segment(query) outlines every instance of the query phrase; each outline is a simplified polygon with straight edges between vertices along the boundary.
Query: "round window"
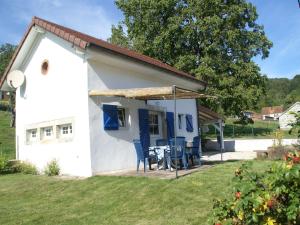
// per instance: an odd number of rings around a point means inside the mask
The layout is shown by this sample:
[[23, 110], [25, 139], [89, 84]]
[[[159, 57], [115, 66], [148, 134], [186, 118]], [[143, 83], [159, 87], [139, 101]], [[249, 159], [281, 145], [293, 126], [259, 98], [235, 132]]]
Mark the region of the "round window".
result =
[[48, 60], [44, 60], [41, 66], [41, 72], [44, 76], [45, 75], [48, 73], [49, 66], [49, 64]]

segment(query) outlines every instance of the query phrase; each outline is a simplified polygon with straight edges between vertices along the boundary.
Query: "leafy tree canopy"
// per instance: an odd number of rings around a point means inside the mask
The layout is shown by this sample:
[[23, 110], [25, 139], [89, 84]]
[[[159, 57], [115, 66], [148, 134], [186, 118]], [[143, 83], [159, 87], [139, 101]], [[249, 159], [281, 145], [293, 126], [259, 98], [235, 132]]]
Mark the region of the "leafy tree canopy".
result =
[[11, 44], [7, 43], [0, 46], [0, 80], [5, 70], [9, 63], [16, 48], [17, 47]]
[[255, 6], [245, 0], [116, 0], [116, 5], [124, 13], [124, 20], [120, 22], [118, 26], [112, 28], [112, 37], [108, 40], [121, 46], [131, 48], [148, 56], [153, 57], [192, 74], [198, 78], [208, 82], [208, 94], [217, 95], [218, 99], [210, 99], [202, 100], [202, 103], [227, 115], [239, 115], [242, 110], [253, 108], [257, 105], [260, 97], [264, 92], [265, 76], [260, 75], [260, 69], [252, 60], [254, 56], [268, 57], [272, 44], [265, 35], [263, 27], [256, 22], [258, 17]]
[[281, 78], [269, 78], [266, 84], [266, 95], [261, 98], [260, 107], [269, 106], [284, 105], [285, 110], [286, 109], [293, 104], [298, 101], [300, 101], [300, 75], [296, 75], [293, 79]]

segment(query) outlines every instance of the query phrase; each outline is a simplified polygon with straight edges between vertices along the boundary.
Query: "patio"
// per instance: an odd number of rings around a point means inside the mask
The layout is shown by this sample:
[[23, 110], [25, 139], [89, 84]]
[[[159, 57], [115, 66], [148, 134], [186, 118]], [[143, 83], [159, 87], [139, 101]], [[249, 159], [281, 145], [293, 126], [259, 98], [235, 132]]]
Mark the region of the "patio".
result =
[[[221, 161], [221, 152], [215, 152], [209, 151], [211, 152], [203, 152], [201, 160], [201, 166], [197, 165], [191, 167], [187, 170], [178, 170], [178, 177], [183, 177], [200, 171], [204, 171], [217, 165], [227, 161], [235, 161], [252, 160], [256, 158], [256, 152], [229, 152], [223, 153], [223, 160]], [[116, 176], [139, 177], [144, 177], [164, 179], [175, 179], [176, 177], [175, 170], [171, 171], [167, 169], [168, 170], [157, 170], [156, 166], [153, 163], [153, 170], [148, 170], [145, 174], [141, 169], [139, 173], [136, 172], [136, 170], [125, 171], [107, 174], [104, 175]]]
[[[148, 120], [148, 113], [143, 109], [139, 109], [140, 139], [134, 139], [133, 141], [137, 154], [137, 170], [139, 170], [139, 165], [141, 161], [145, 165], [145, 161], [153, 159], [158, 162], [163, 159], [164, 168], [168, 162], [168, 168], [162, 171], [156, 170], [145, 173], [146, 176], [161, 176], [167, 178], [173, 178], [175, 173], [175, 177], [183, 176], [202, 169], [200, 160], [202, 151], [201, 146], [201, 134], [200, 128], [197, 135], [188, 139], [177, 134], [177, 114], [176, 99], [182, 99], [213, 98], [213, 96], [208, 96], [193, 90], [190, 90], [172, 85], [174, 86], [140, 88], [120, 89], [96, 90], [89, 90], [89, 96], [106, 97], [114, 97], [132, 99], [144, 101], [153, 100], [173, 100], [173, 119], [168, 118], [168, 113], [166, 113], [166, 122], [169, 128], [167, 133], [167, 137], [160, 139], [156, 139], [156, 144], [150, 144], [149, 131], [149, 122], [144, 122]], [[198, 112], [198, 124], [213, 124], [220, 133], [220, 141], [221, 161], [224, 147], [223, 138], [223, 121], [221, 117], [212, 111], [204, 107], [199, 114]], [[192, 118], [187, 118], [188, 125], [186, 129], [191, 132], [193, 131], [192, 122]], [[196, 163], [192, 163], [193, 166], [187, 162], [191, 157], [192, 161], [195, 156], [197, 159]], [[149, 147], [152, 147], [156, 156], [149, 154]], [[178, 170], [178, 162], [184, 166], [185, 170]], [[118, 175], [135, 174], [136, 172], [119, 173]], [[170, 166], [171, 162], [173, 162], [172, 166], [175, 172], [171, 171]], [[158, 144], [159, 140], [164, 142], [164, 144]], [[154, 151], [161, 151], [158, 154]]]

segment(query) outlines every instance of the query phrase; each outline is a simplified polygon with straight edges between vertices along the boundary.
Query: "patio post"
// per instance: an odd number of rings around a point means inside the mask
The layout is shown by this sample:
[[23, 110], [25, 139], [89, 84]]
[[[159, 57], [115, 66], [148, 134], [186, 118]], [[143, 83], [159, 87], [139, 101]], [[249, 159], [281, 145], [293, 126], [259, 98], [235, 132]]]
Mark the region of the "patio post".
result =
[[223, 124], [222, 120], [219, 120], [219, 125], [220, 131], [219, 129], [220, 133], [220, 141], [221, 143], [220, 142], [221, 146], [221, 161], [223, 161], [224, 144], [223, 129]]
[[[176, 85], [174, 85], [172, 86], [173, 90], [173, 94], [174, 110], [174, 137], [175, 157], [176, 161], [175, 159], [176, 175], [176, 180], [178, 177], [177, 160], [177, 142], [176, 138], [177, 134], [176, 119], [177, 121], [176, 112]], [[171, 162], [170, 165], [171, 167]]]

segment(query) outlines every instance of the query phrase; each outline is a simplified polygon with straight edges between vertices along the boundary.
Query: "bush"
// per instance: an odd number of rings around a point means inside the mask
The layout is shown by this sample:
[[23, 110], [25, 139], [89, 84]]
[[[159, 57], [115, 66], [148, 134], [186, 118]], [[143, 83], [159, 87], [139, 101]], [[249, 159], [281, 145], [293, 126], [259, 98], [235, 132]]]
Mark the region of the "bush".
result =
[[19, 164], [19, 168], [18, 169], [21, 173], [26, 174], [38, 175], [38, 171], [36, 167], [32, 164], [27, 162], [23, 162]]
[[38, 169], [32, 164], [28, 162], [24, 162], [16, 160], [12, 160], [7, 163], [7, 173], [20, 173], [27, 174], [38, 175]]
[[291, 146], [277, 146], [273, 147], [269, 147], [268, 150], [268, 159], [271, 160], [282, 160], [287, 153], [293, 149], [295, 149]]
[[60, 168], [58, 163], [57, 160], [53, 159], [55, 160], [50, 161], [47, 165], [44, 172], [45, 172], [46, 175], [51, 176], [55, 176], [59, 175], [60, 171]]
[[10, 106], [8, 101], [0, 101], [0, 111], [10, 111]]
[[285, 162], [275, 164], [269, 171], [262, 174], [260, 173], [254, 172], [249, 169], [249, 164], [245, 164], [240, 168], [235, 171], [234, 186], [234, 191], [231, 198], [230, 197], [225, 200], [218, 200], [214, 202], [213, 216], [212, 220], [213, 224], [224, 225], [228, 224], [239, 225], [249, 224], [268, 225], [283, 225], [300, 224], [300, 155], [298, 151], [296, 151], [285, 154]]
[[7, 165], [8, 161], [6, 158], [7, 157], [4, 157], [1, 153], [0, 156], [0, 174], [1, 174], [5, 173], [7, 169]]

